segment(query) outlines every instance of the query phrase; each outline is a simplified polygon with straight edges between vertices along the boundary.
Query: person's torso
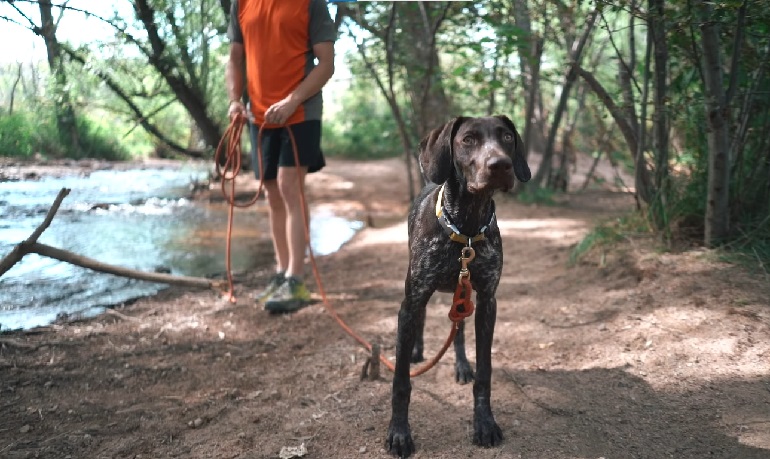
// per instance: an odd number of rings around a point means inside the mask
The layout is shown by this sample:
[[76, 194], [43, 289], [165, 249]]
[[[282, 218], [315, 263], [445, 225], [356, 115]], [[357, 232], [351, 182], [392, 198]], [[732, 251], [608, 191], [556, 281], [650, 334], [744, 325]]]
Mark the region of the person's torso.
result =
[[[310, 13], [310, 0], [239, 0], [239, 19], [246, 55], [247, 84], [252, 112], [258, 125], [264, 123], [264, 112], [272, 105], [288, 96], [302, 81], [314, 67], [314, 60], [309, 35]], [[300, 105], [297, 110], [286, 123], [292, 124], [310, 119], [320, 119], [321, 97], [320, 92]]]

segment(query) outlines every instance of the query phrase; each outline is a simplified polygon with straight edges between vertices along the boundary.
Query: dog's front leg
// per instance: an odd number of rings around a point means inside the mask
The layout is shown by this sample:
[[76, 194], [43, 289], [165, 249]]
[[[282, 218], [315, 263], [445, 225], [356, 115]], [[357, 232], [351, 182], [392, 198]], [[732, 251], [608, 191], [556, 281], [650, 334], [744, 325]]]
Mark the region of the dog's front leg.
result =
[[474, 373], [466, 355], [464, 330], [465, 328], [465, 321], [461, 321], [458, 325], [457, 333], [454, 339], [455, 361], [455, 378], [458, 383], [465, 384], [472, 382], [474, 379]]
[[424, 316], [426, 306], [432, 292], [414, 285], [413, 286], [409, 275], [406, 282], [406, 294], [399, 313], [396, 352], [396, 360], [392, 391], [392, 414], [386, 442], [386, 447], [389, 452], [400, 457], [409, 457], [415, 450], [408, 419], [408, 413], [411, 393], [410, 370], [410, 361], [418, 330], [419, 318]]
[[473, 387], [474, 403], [474, 432], [473, 443], [485, 447], [495, 446], [501, 443], [503, 438], [501, 430], [497, 424], [492, 413], [490, 398], [491, 394], [491, 352], [496, 316], [496, 299], [491, 295], [479, 291], [477, 295], [478, 304], [475, 323], [477, 355], [477, 370], [475, 382]]
[[426, 314], [426, 308], [418, 308], [415, 312], [415, 317], [411, 317], [414, 323], [415, 329], [415, 342], [411, 356], [411, 362], [414, 363], [422, 362], [424, 359], [424, 330]]

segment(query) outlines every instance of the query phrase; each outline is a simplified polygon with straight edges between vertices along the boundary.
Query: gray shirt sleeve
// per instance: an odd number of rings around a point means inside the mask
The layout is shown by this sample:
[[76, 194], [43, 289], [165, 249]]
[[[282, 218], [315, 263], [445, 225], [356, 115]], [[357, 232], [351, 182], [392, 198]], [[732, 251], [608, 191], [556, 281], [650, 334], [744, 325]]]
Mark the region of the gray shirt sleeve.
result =
[[239, 7], [239, 0], [232, 0], [229, 23], [227, 31], [227, 35], [231, 42], [238, 43], [243, 43], [243, 36], [238, 17]]
[[310, 0], [310, 7], [309, 39], [311, 47], [320, 42], [335, 42], [337, 33], [334, 23], [330, 16], [325, 0]]

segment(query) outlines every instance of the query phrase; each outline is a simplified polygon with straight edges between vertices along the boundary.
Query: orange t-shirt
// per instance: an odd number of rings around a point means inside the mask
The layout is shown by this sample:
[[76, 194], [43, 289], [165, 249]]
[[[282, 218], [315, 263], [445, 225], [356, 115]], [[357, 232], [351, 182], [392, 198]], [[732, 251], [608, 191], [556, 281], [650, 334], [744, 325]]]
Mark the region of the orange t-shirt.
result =
[[[251, 110], [258, 125], [263, 124], [265, 111], [272, 105], [288, 96], [316, 65], [312, 47], [317, 43], [336, 40], [336, 32], [324, 0], [233, 0], [228, 34], [232, 42], [244, 43], [246, 70], [246, 84]], [[301, 104], [293, 115], [287, 120], [287, 124], [294, 124], [308, 120], [321, 118], [322, 102], [320, 90]]]

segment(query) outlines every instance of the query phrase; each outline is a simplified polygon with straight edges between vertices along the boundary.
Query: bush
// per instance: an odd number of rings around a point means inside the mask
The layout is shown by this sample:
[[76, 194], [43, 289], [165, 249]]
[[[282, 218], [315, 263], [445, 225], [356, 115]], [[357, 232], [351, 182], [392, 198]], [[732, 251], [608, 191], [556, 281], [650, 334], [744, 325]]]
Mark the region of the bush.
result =
[[12, 115], [0, 116], [0, 156], [24, 158], [30, 158], [39, 153], [44, 158], [68, 158], [75, 159], [92, 158], [110, 160], [121, 160], [129, 158], [127, 152], [120, 144], [114, 134], [104, 120], [95, 121], [87, 117], [79, 117], [76, 123], [80, 148], [76, 150], [67, 146], [70, 142], [63, 139], [57, 131], [55, 118], [52, 113], [44, 113], [39, 117], [34, 117], [28, 113], [20, 112]]
[[359, 159], [377, 159], [398, 156], [404, 154], [397, 125], [389, 107], [377, 88], [369, 81], [364, 79], [356, 81], [346, 89], [338, 107], [327, 107], [328, 116], [323, 123], [322, 145], [325, 155]]
[[0, 156], [28, 158], [32, 156], [36, 152], [39, 141], [37, 137], [38, 132], [33, 125], [28, 119], [26, 114], [20, 113], [9, 115], [0, 115]]

